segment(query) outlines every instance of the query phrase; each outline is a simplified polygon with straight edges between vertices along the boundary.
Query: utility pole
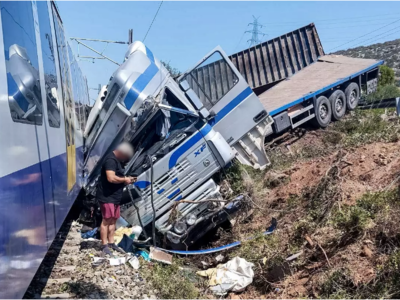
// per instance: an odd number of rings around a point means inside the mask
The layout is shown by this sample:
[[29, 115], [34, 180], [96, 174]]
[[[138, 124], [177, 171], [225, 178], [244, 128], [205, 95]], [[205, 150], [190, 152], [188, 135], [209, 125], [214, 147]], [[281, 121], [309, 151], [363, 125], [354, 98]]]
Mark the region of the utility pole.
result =
[[259, 16], [257, 19], [253, 14], [253, 22], [248, 24], [248, 26], [252, 25], [253, 27], [254, 28], [250, 31], [245, 31], [245, 33], [251, 33], [252, 35], [251, 39], [248, 40], [249, 44], [250, 42], [250, 47], [261, 43], [261, 40], [259, 39], [259, 35], [266, 36], [266, 34], [260, 31], [260, 28], [266, 27], [258, 22]]
[[128, 44], [132, 44], [133, 42], [133, 29], [129, 29]]

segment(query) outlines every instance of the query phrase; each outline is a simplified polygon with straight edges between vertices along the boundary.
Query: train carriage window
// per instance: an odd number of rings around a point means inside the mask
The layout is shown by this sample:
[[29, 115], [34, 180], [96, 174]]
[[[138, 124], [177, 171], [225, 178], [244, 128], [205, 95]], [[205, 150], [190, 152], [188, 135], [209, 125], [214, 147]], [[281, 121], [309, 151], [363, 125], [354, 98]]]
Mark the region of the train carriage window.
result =
[[207, 109], [211, 109], [219, 100], [229, 92], [238, 81], [238, 78], [220, 53], [217, 50], [202, 63], [185, 76], [184, 76], [182, 80], [187, 80], [190, 86], [199, 97], [203, 104]]
[[47, 1], [37, 1], [37, 9], [38, 13], [42, 52], [45, 83], [46, 100], [49, 126], [59, 128], [60, 126], [60, 102], [58, 98], [58, 88], [55, 62], [54, 47], [52, 37], [49, 14], [48, 5]]
[[32, 2], [16, 1], [1, 1], [0, 4], [3, 34], [4, 49], [6, 62], [7, 81], [8, 91], [8, 100], [12, 118], [15, 122], [42, 125], [42, 101], [39, 75], [38, 58], [32, 6]]

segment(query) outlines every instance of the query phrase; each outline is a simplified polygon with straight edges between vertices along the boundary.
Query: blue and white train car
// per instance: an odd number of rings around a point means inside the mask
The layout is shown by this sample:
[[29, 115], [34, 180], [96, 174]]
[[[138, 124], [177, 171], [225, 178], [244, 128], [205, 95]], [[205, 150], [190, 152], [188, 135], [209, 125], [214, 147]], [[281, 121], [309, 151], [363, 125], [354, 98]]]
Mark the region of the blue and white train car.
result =
[[0, 1], [0, 180], [0, 298], [21, 298], [24, 294], [82, 186], [83, 144], [83, 131], [86, 121], [85, 106], [89, 105], [87, 82], [80, 70], [66, 39], [58, 9], [53, 2], [32, 1]]

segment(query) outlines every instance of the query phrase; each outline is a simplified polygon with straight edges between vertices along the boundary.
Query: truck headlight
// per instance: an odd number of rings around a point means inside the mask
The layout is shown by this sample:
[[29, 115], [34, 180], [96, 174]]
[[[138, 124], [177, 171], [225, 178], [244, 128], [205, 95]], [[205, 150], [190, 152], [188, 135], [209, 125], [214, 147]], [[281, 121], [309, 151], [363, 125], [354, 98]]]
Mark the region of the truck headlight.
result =
[[187, 230], [187, 226], [185, 222], [182, 220], [180, 220], [176, 222], [174, 226], [174, 231], [178, 234], [182, 234]]
[[192, 214], [188, 214], [186, 218], [186, 222], [190, 227], [191, 225], [192, 227], [193, 223], [194, 225], [197, 219], [196, 215]]

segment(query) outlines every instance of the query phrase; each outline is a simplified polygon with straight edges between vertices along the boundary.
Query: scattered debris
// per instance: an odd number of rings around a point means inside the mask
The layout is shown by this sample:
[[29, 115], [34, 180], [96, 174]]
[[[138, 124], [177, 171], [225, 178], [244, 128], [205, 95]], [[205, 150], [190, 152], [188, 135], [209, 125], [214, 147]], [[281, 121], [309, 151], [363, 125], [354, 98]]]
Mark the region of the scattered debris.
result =
[[137, 257], [135, 256], [128, 260], [129, 263], [132, 267], [133, 268], [136, 270], [138, 270], [140, 267], [140, 263]]
[[150, 247], [150, 256], [149, 254], [150, 259], [161, 262], [167, 264], [171, 264], [172, 262], [172, 255], [162, 251], [153, 247]]
[[305, 238], [310, 246], [310, 247], [314, 247], [314, 243], [310, 237], [309, 237], [306, 233]]
[[98, 231], [98, 228], [97, 227], [93, 229], [84, 233], [81, 233], [81, 237], [84, 239], [93, 238], [95, 237]]
[[[101, 241], [93, 238], [87, 239], [82, 239], [81, 232], [82, 225], [67, 220], [62, 226], [45, 259], [41, 265], [24, 298], [53, 298], [70, 299], [75, 298], [82, 299], [111, 299], [115, 298], [124, 299], [141, 298], [139, 299], [148, 298], [156, 299], [160, 293], [155, 288], [141, 276], [139, 259], [134, 256], [118, 257], [108, 259], [102, 256], [101, 245]], [[69, 249], [67, 252], [63, 249]]]
[[301, 249], [301, 251], [288, 257], [287, 259], [286, 257], [286, 261], [291, 261], [297, 258], [304, 253], [303, 252]]
[[246, 261], [245, 259], [239, 257], [235, 257], [224, 264], [219, 265], [215, 268], [211, 268], [207, 270], [203, 271], [199, 271], [195, 273], [201, 276], [208, 277], [209, 281], [208, 283], [212, 291], [217, 294], [225, 294], [229, 291], [239, 292], [244, 290], [248, 285], [252, 283], [254, 275], [252, 268], [254, 264]]
[[117, 266], [123, 264], [125, 264], [126, 260], [126, 258], [124, 257], [119, 257], [115, 258], [110, 258], [109, 261], [111, 266]]
[[124, 235], [127, 235], [129, 238], [132, 233], [132, 228], [125, 227], [121, 227], [115, 231], [114, 238], [115, 244], [119, 244], [123, 238]]
[[203, 266], [205, 268], [211, 265], [209, 264], [211, 263], [204, 262], [206, 261], [201, 261], [201, 263]]
[[135, 253], [135, 255], [140, 256], [145, 260], [148, 261], [150, 261], [149, 253], [144, 250], [138, 249], [140, 250], [136, 250]]
[[223, 261], [225, 257], [221, 254], [219, 254], [219, 255], [215, 257], [215, 260], [218, 262], [222, 262]]

